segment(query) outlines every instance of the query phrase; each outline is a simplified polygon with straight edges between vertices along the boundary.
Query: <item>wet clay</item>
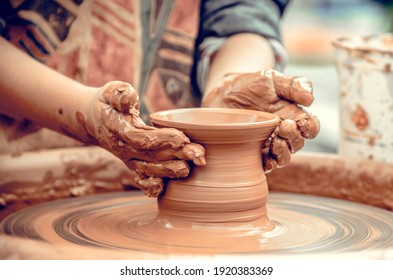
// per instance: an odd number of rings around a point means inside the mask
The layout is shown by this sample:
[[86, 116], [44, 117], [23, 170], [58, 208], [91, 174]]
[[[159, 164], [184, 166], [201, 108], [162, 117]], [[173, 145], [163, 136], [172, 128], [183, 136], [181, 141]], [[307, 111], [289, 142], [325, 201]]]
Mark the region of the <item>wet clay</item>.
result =
[[266, 141], [263, 153], [263, 159], [264, 169], [267, 173], [277, 167], [281, 167], [289, 163], [291, 155], [303, 147], [305, 139], [312, 139], [318, 134], [320, 125], [318, 119], [299, 105], [308, 106], [314, 101], [312, 85], [310, 81], [303, 77], [297, 77], [283, 74], [273, 70], [269, 70], [252, 73], [231, 74], [222, 86], [215, 89], [204, 98], [202, 105], [204, 107], [241, 108], [273, 113], [279, 116], [283, 124], [277, 127], [270, 140]]
[[[112, 192], [137, 189], [134, 182], [135, 173], [127, 169], [121, 161], [105, 150], [95, 147], [74, 147], [72, 148], [55, 149], [43, 151], [27, 152], [18, 156], [0, 156], [0, 221], [11, 213], [27, 207], [51, 200], [104, 192]], [[393, 165], [370, 160], [357, 161], [344, 159], [334, 154], [302, 153], [293, 156], [290, 164], [267, 175], [270, 191], [281, 191], [332, 197], [353, 201], [388, 209], [393, 211]]]
[[[117, 193], [88, 195], [82, 192], [74, 193], [82, 196], [38, 204], [7, 217], [0, 226], [2, 233], [0, 237], [0, 258], [40, 259], [45, 258], [86, 259], [164, 259], [174, 254], [182, 254], [182, 258], [190, 258], [190, 254], [202, 254], [206, 257], [231, 257], [225, 253], [247, 253], [235, 257], [281, 258], [305, 257], [343, 259], [349, 254], [349, 258], [384, 258], [392, 255], [392, 213], [367, 206], [367, 204], [393, 210], [393, 165], [372, 161], [346, 161], [336, 155], [303, 153], [295, 155], [288, 166], [267, 174], [270, 190], [267, 207], [270, 220], [274, 225], [274, 230], [265, 231], [252, 223], [242, 222], [244, 228], [239, 228], [239, 224], [232, 223], [232, 231], [223, 231], [219, 223], [211, 223], [210, 239], [206, 239], [207, 225], [193, 222], [192, 232], [188, 222], [176, 223], [163, 219], [157, 219], [157, 204], [154, 199], [146, 197], [138, 191], [124, 192], [123, 178], [128, 178], [119, 174], [126, 169], [122, 162], [104, 150], [84, 147], [67, 150], [38, 152], [27, 154], [8, 160], [9, 172], [3, 172], [1, 178], [7, 180], [9, 188], [0, 185], [0, 193], [12, 195], [17, 180], [24, 178], [19, 174], [25, 174], [35, 185], [35, 189], [31, 189], [21, 182], [17, 192], [17, 199], [30, 198], [29, 203], [34, 204], [58, 198], [71, 196], [72, 184], [64, 184], [62, 189], [57, 188], [49, 182], [76, 182], [77, 178], [81, 178], [79, 187], [92, 186], [91, 192], [110, 191], [121, 191]], [[9, 202], [0, 213], [16, 211], [20, 205]], [[297, 195], [280, 193], [276, 191], [296, 192], [309, 195]], [[50, 171], [51, 175], [46, 177], [47, 183], [42, 183], [43, 177]], [[327, 199], [322, 196], [341, 198], [346, 200]], [[43, 243], [24, 238], [48, 241]], [[347, 200], [357, 201], [364, 204], [351, 203]], [[50, 197], [51, 189], [56, 196]], [[117, 176], [122, 179], [116, 181]]]
[[268, 188], [264, 171], [262, 167], [262, 146], [266, 140], [279, 123], [279, 118], [273, 114], [241, 109], [227, 109], [199, 108], [164, 111], [151, 114], [151, 120], [154, 125], [161, 127], [174, 127], [185, 132], [191, 140], [205, 146], [207, 166], [194, 166], [188, 178], [169, 181], [165, 192], [158, 200], [158, 208], [160, 217], [164, 219], [179, 219], [190, 222], [209, 223], [232, 223], [249, 222], [262, 228], [271, 229], [272, 227], [267, 216], [266, 203], [268, 192]]
[[18, 156], [8, 155], [0, 155], [0, 220], [11, 213], [15, 211], [35, 204], [67, 197], [72, 197], [83, 196], [89, 194], [106, 192], [121, 191], [132, 189], [138, 189], [135, 180], [136, 173], [125, 167], [121, 160], [115, 157], [110, 153], [98, 147], [74, 147], [70, 148], [55, 149], [42, 151], [26, 152]]
[[[393, 214], [388, 211], [346, 201], [313, 196], [279, 193], [271, 193], [268, 203], [269, 215], [275, 226], [273, 230], [266, 232], [260, 230], [254, 225], [245, 222], [242, 226], [234, 224], [230, 230], [223, 230], [221, 224], [213, 224], [207, 229], [205, 225], [201, 228], [196, 224], [190, 229], [156, 217], [157, 209], [156, 204], [153, 200], [135, 192], [126, 193], [102, 194], [49, 202], [20, 211], [5, 219], [0, 225], [0, 233], [29, 239], [40, 240], [17, 252], [13, 256], [27, 250], [36, 254], [34, 258], [56, 257], [56, 252], [65, 253], [67, 258], [120, 258], [119, 253], [124, 252], [131, 258], [137, 251], [139, 258], [144, 258], [146, 253], [162, 254], [150, 256], [154, 259], [179, 255], [199, 254], [221, 256], [232, 253], [237, 253], [235, 258], [256, 256], [261, 257], [287, 256], [296, 257], [303, 254], [314, 254], [312, 258], [337, 253], [357, 253], [357, 257], [365, 254], [393, 248], [393, 240], [391, 236], [393, 229]], [[103, 257], [93, 253], [99, 248], [108, 250]], [[52, 250], [46, 253], [40, 249], [52, 243]], [[379, 252], [379, 258], [385, 256]], [[0, 250], [0, 256], [5, 252]]]
[[311, 194], [321, 196], [337, 198], [366, 204], [393, 211], [393, 164], [389, 164], [371, 160], [360, 160], [346, 159], [333, 154], [322, 154], [304, 153], [294, 157], [286, 168], [278, 170], [267, 175], [270, 190], [304, 194]]
[[[156, 208], [151, 204], [142, 203], [137, 210], [133, 209], [126, 215], [118, 213], [119, 217], [128, 217], [125, 226], [132, 229], [136, 236], [115, 237], [120, 241], [127, 243], [142, 239], [147, 244], [157, 245], [157, 240], [161, 240], [167, 246], [177, 247], [187, 251], [191, 244], [197, 248], [196, 252], [214, 252], [218, 249], [233, 252], [240, 252], [258, 249], [259, 236], [264, 232], [271, 231], [274, 227], [273, 223], [268, 219], [266, 204], [268, 193], [268, 188], [264, 171], [262, 167], [262, 148], [263, 144], [277, 126], [280, 118], [272, 114], [242, 109], [221, 109], [202, 108], [198, 109], [185, 109], [159, 112], [151, 115], [152, 122], [158, 127], [173, 127], [183, 130], [194, 142], [205, 146], [207, 165], [203, 166], [193, 165], [191, 175], [185, 179], [178, 179], [169, 181], [163, 194], [158, 197]], [[109, 219], [114, 220], [114, 216]]]

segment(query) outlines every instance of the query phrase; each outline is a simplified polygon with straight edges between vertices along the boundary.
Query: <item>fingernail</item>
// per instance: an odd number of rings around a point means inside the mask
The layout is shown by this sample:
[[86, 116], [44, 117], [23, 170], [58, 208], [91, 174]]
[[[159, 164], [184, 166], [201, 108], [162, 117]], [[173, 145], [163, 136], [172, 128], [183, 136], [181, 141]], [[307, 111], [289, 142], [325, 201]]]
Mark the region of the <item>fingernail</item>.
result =
[[206, 161], [204, 157], [197, 157], [193, 159], [193, 163], [199, 166], [204, 166], [206, 165]]
[[126, 84], [123, 84], [117, 87], [117, 91], [122, 92], [129, 90], [131, 90], [131, 87], [130, 86]]

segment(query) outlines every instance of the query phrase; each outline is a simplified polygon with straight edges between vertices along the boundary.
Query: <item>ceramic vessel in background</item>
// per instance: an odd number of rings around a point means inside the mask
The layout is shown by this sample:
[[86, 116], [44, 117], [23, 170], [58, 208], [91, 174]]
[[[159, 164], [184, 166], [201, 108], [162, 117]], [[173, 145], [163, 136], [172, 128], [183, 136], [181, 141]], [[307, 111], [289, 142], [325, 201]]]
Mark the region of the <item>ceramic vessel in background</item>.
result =
[[336, 61], [340, 90], [341, 138], [339, 152], [344, 158], [359, 159], [369, 159], [393, 163], [393, 38], [393, 34], [377, 34], [373, 36], [340, 38], [333, 42], [336, 49]]
[[159, 112], [151, 114], [151, 122], [158, 127], [172, 127], [183, 131], [193, 142], [201, 144], [205, 147], [207, 165], [202, 167], [198, 166], [193, 166], [191, 173], [186, 179], [169, 181], [165, 194], [158, 199], [159, 216], [169, 218], [174, 217], [178, 219], [201, 223], [218, 223], [251, 222], [260, 225], [264, 224], [269, 228], [274, 226], [269, 222], [266, 211], [266, 201], [268, 194], [268, 187], [265, 174], [262, 165], [262, 145], [275, 129], [279, 122], [279, 118], [275, 115], [269, 113], [240, 109], [193, 108], [195, 109], [179, 109]]

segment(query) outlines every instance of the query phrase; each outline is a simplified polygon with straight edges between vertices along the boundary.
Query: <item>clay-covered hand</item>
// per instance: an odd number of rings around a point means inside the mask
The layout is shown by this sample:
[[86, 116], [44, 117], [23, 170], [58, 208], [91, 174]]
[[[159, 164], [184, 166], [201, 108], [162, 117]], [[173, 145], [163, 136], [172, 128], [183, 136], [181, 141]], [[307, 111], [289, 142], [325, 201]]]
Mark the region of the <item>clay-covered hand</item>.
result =
[[280, 167], [289, 163], [292, 154], [299, 150], [303, 147], [305, 139], [315, 138], [319, 131], [320, 125], [318, 119], [313, 115], [304, 110], [302, 106], [310, 106], [314, 99], [311, 82], [305, 78], [286, 75], [274, 70], [263, 71], [251, 73], [231, 74], [228, 79], [220, 87], [216, 88], [205, 97], [202, 104], [203, 107], [218, 107], [241, 108], [263, 111], [273, 113], [277, 115], [281, 118], [281, 122], [266, 142], [263, 151], [263, 163], [265, 172], [269, 172], [276, 167]]
[[130, 84], [122, 82], [110, 82], [98, 90], [91, 111], [91, 116], [85, 123], [91, 137], [95, 140], [96, 144], [108, 150], [118, 157], [131, 169], [135, 170], [138, 176], [135, 180], [137, 185], [149, 196], [156, 197], [164, 190], [164, 178], [176, 178], [185, 177], [189, 174], [190, 168], [186, 161], [192, 161], [197, 165], [205, 165], [204, 149], [201, 145], [193, 143], [181, 131], [171, 128], [155, 128], [145, 124], [139, 115], [139, 96]]

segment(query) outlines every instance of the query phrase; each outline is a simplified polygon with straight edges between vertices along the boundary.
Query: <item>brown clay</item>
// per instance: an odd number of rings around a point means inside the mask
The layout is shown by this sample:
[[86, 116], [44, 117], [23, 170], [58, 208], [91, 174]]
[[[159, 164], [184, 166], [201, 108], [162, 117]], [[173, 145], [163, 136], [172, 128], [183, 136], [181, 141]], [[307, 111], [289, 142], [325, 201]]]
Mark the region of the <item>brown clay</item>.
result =
[[[18, 156], [6, 155], [0, 156], [0, 221], [8, 215], [21, 209], [47, 201], [95, 193], [123, 191], [132, 188], [135, 184], [134, 179], [135, 173], [127, 169], [120, 160], [105, 150], [95, 147], [74, 147], [69, 148], [30, 152]], [[334, 154], [302, 153], [294, 156], [288, 166], [267, 174], [270, 191], [281, 191], [332, 197], [353, 201], [388, 209], [393, 211], [393, 165], [369, 160], [360, 161], [346, 160]]]
[[82, 147], [76, 148], [69, 148], [55, 149], [42, 151], [26, 152], [20, 156], [6, 155], [0, 155], [0, 220], [11, 213], [15, 211], [35, 204], [67, 197], [72, 197], [83, 196], [89, 194], [106, 192], [121, 191], [138, 187], [135, 181], [136, 173], [125, 167], [121, 160], [115, 157], [110, 153], [98, 147]]
[[[206, 148], [207, 166], [191, 166], [192, 174], [189, 178], [172, 180], [168, 185], [166, 192], [158, 200], [158, 205], [153, 200], [134, 193], [85, 196], [80, 199], [58, 201], [29, 208], [5, 219], [0, 226], [2, 232], [11, 235], [17, 234], [32, 239], [40, 239], [55, 244], [52, 249], [38, 250], [42, 246], [39, 242], [32, 244], [37, 250], [26, 252], [17, 245], [19, 258], [85, 258], [126, 258], [119, 250], [132, 252], [132, 259], [137, 251], [150, 252], [149, 258], [165, 258], [163, 254], [204, 254], [253, 253], [278, 255], [291, 253], [329, 252], [371, 249], [379, 250], [393, 247], [391, 237], [393, 218], [390, 212], [316, 197], [307, 197], [279, 194], [273, 194], [268, 201], [269, 220], [266, 209], [267, 185], [261, 162], [262, 144], [279, 122], [275, 117], [270, 122], [270, 131], [260, 132], [265, 114], [241, 110], [235, 110], [237, 115], [224, 116], [230, 123], [222, 124], [222, 118], [209, 116], [204, 118], [186, 109], [174, 111], [180, 114], [175, 116], [170, 111], [152, 120], [157, 125], [176, 127], [185, 131], [193, 141], [203, 144]], [[313, 161], [309, 159], [301, 165], [308, 168], [298, 180], [296, 172], [289, 176], [284, 174], [283, 179], [294, 180], [279, 187], [274, 177], [270, 177], [275, 190], [284, 190], [286, 186], [296, 191], [296, 183], [302, 184], [309, 178], [313, 178], [305, 192], [327, 195], [325, 184], [332, 181], [328, 178], [321, 180], [323, 175]], [[369, 181], [372, 164], [359, 165], [357, 170], [364, 170], [356, 180], [360, 182], [357, 186], [366, 186], [370, 182], [370, 194], [374, 194], [371, 185], [385, 191], [380, 200], [393, 201], [390, 197], [391, 167], [380, 164], [378, 181]], [[77, 181], [89, 175], [89, 166], [96, 166], [91, 170], [98, 176], [98, 170], [104, 170], [112, 163], [105, 161], [106, 157], [90, 159], [85, 168], [76, 168], [81, 163], [76, 156], [64, 156], [63, 163], [71, 169], [67, 173]], [[0, 249], [9, 258], [10, 246], [15, 240], [0, 238]], [[357, 193], [349, 188], [348, 193], [343, 190], [344, 181], [334, 183], [329, 191], [338, 190], [341, 194]], [[112, 249], [104, 252], [87, 247], [83, 250], [69, 243]], [[335, 175], [348, 173], [338, 171], [347, 169], [337, 159]], [[226, 135], [231, 128], [241, 130], [246, 127], [245, 133], [237, 133], [232, 137]], [[75, 196], [86, 194], [81, 183], [80, 188], [71, 188]], [[205, 109], [212, 113], [229, 111], [226, 109]], [[327, 160], [317, 160], [322, 169]], [[47, 175], [46, 180], [50, 182], [55, 175]], [[360, 235], [357, 230], [374, 233]], [[259, 169], [259, 179], [254, 177]], [[317, 182], [325, 182], [320, 188]], [[366, 194], [368, 190], [358, 189]], [[343, 196], [348, 200], [352, 196]], [[328, 175], [329, 178], [340, 177]], [[117, 171], [124, 170], [124, 166]]]
[[[1, 226], [8, 234], [28, 238], [39, 238], [49, 243], [0, 236], [0, 258], [43, 259], [86, 259], [166, 259], [182, 253], [181, 258], [194, 258], [196, 254], [205, 254], [203, 258], [232, 257], [223, 253], [246, 252], [246, 255], [234, 255], [238, 257], [279, 258], [328, 258], [333, 259], [352, 258], [391, 258], [392, 254], [392, 213], [345, 201], [327, 199], [320, 196], [331, 196], [386, 208], [392, 210], [393, 165], [371, 161], [356, 162], [344, 160], [335, 155], [313, 154], [297, 154], [287, 167], [268, 174], [269, 186], [273, 191], [269, 196], [268, 207], [270, 220], [275, 224], [275, 229], [267, 232], [250, 223], [227, 224], [224, 231], [219, 223], [211, 223], [209, 232], [205, 223], [172, 222], [175, 220], [157, 219], [156, 201], [133, 191], [128, 193], [84, 195], [90, 193], [125, 190], [122, 185], [127, 177], [122, 162], [103, 150], [83, 147], [69, 150], [36, 152], [7, 159], [0, 177], [9, 183], [0, 185], [1, 197], [12, 196], [15, 190], [14, 202], [9, 202], [0, 213], [9, 212], [28, 205], [17, 205], [18, 201], [25, 199], [34, 204], [58, 198], [78, 195], [83, 197], [56, 201], [27, 208], [6, 219]], [[319, 196], [298, 196], [281, 194], [274, 191], [285, 191], [315, 194]], [[35, 181], [34, 188], [26, 182], [16, 186], [17, 179]], [[85, 194], [77, 190], [89, 190]]]
[[132, 193], [99, 194], [66, 200], [55, 201], [35, 206], [21, 211], [3, 221], [0, 225], [0, 232], [8, 235], [39, 240], [34, 243], [25, 243], [22, 238], [18, 243], [11, 239], [0, 236], [0, 258], [69, 258], [73, 259], [96, 258], [177, 258], [181, 255], [191, 255], [200, 254], [199, 257], [229, 257], [231, 252], [235, 258], [248, 258], [252, 256], [260, 258], [298, 257], [302, 255], [311, 258], [322, 256], [329, 258], [344, 257], [345, 253], [356, 252], [351, 258], [370, 257], [384, 258], [393, 246], [391, 235], [393, 228], [393, 220], [392, 213], [378, 208], [315, 196], [304, 196], [292, 194], [272, 193], [269, 199], [268, 205], [270, 216], [275, 225], [275, 229], [267, 232], [250, 223], [233, 224], [224, 226], [219, 223], [210, 225], [193, 223], [193, 227], [185, 223], [171, 223], [164, 219], [156, 219], [157, 211], [155, 201], [140, 194]]
[[[154, 240], [159, 236], [172, 246], [178, 246], [187, 248], [192, 240], [199, 251], [214, 252], [219, 248], [233, 252], [257, 249], [259, 235], [274, 228], [267, 216], [266, 203], [268, 192], [266, 179], [262, 165], [262, 147], [264, 142], [278, 125], [279, 118], [273, 114], [239, 109], [185, 109], [157, 113], [152, 115], [152, 121], [155, 125], [173, 127], [184, 130], [196, 142], [203, 144], [209, 150], [207, 159], [209, 163], [206, 167], [195, 165], [191, 176], [184, 180], [173, 180], [168, 183], [166, 191], [158, 200], [158, 213], [150, 211], [155, 209], [149, 205], [146, 209], [142, 204], [137, 212], [135, 209], [132, 213], [149, 213], [148, 219], [134, 220], [135, 232], [154, 245]], [[147, 176], [150, 175], [152, 165], [135, 166]], [[155, 174], [161, 169], [163, 164], [169, 164], [167, 162], [157, 164]], [[187, 238], [179, 238], [185, 231], [189, 232]], [[181, 170], [174, 161], [174, 170]], [[169, 227], [174, 229], [168, 233], [165, 228]], [[199, 227], [198, 231], [192, 231], [193, 227]], [[185, 151], [194, 153], [194, 149], [189, 149]], [[159, 194], [160, 188], [153, 195]], [[242, 239], [241, 247], [238, 238]], [[189, 144], [189, 148], [197, 144]], [[183, 173], [189, 173], [188, 168]]]
[[322, 154], [304, 153], [301, 155], [295, 156], [287, 167], [268, 174], [269, 190], [276, 191], [316, 195], [321, 196], [337, 198], [366, 204], [386, 209], [393, 211], [393, 164], [389, 164], [371, 160], [361, 160], [345, 159], [333, 154]]
[[188, 178], [169, 181], [165, 193], [158, 200], [159, 215], [163, 218], [168, 219], [177, 218], [193, 222], [220, 223], [243, 222], [252, 222], [268, 228], [272, 228], [267, 217], [266, 204], [268, 188], [262, 164], [262, 147], [264, 143], [278, 124], [279, 118], [272, 114], [250, 110], [236, 109], [224, 109], [200, 108], [165, 111], [151, 114], [151, 120], [154, 125], [161, 127], [174, 127], [185, 132], [193, 142], [201, 144], [205, 147], [207, 166], [194, 166], [191, 174]]

